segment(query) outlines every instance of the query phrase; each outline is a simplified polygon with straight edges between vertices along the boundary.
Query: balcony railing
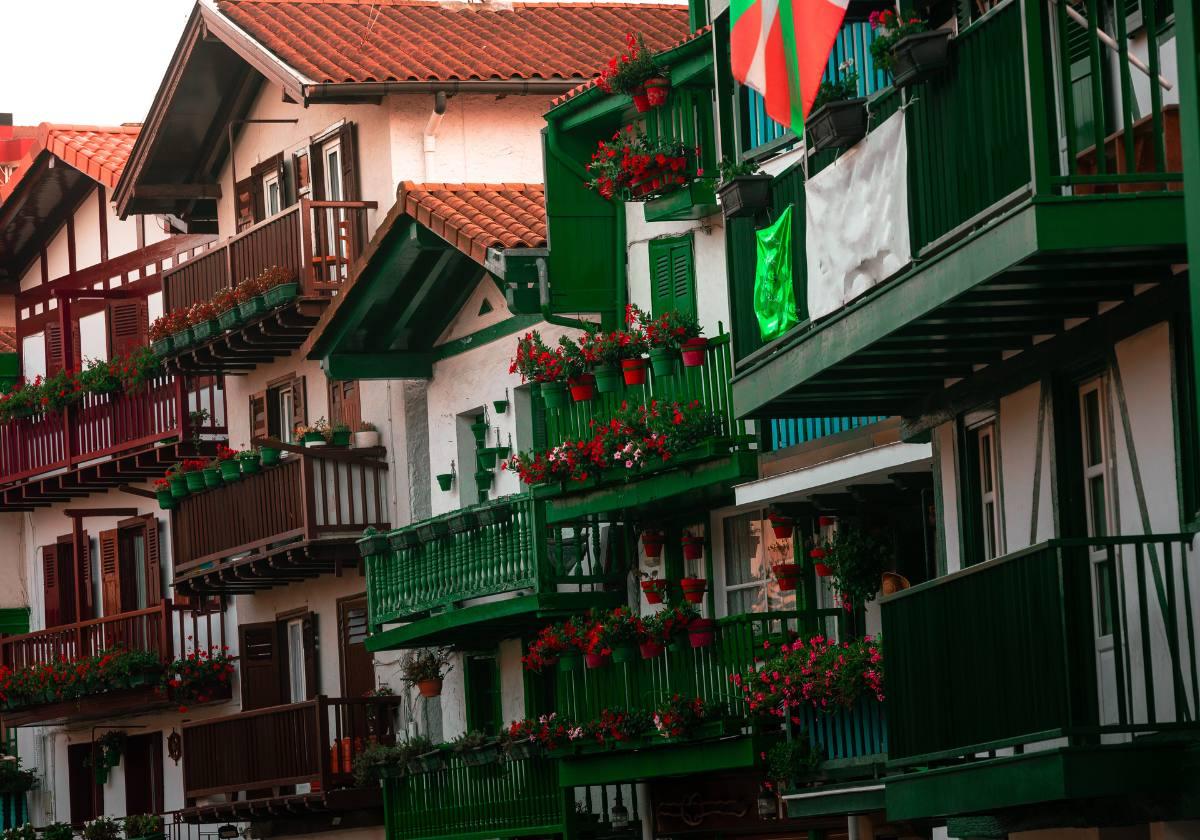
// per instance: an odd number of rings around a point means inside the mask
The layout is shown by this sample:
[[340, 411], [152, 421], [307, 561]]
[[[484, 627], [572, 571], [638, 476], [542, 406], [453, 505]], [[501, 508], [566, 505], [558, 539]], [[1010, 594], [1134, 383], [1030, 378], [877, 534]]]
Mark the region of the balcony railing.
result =
[[155, 377], [138, 393], [88, 394], [81, 401], [58, 412], [42, 413], [0, 424], [0, 482], [12, 482], [55, 470], [70, 468], [89, 461], [149, 447], [168, 438], [186, 439], [225, 434], [224, 384], [211, 378], [191, 380], [163, 374]]
[[389, 549], [367, 557], [367, 590], [372, 627], [408, 620], [433, 610], [448, 607], [473, 598], [524, 590], [541, 593], [601, 591], [623, 575], [624, 566], [617, 557], [626, 546], [602, 543], [599, 526], [573, 529], [545, 525], [544, 504], [522, 494], [437, 517], [394, 531], [389, 537]]
[[343, 451], [310, 450], [303, 453], [287, 453], [281, 463], [235, 482], [182, 498], [172, 516], [176, 582], [201, 574], [217, 579], [226, 565], [242, 562], [284, 546], [301, 547], [329, 539], [358, 537], [366, 527], [389, 528], [386, 462]]
[[308, 785], [311, 792], [324, 792], [355, 786], [352, 771], [355, 757], [371, 745], [395, 743], [394, 716], [401, 697], [335, 698], [320, 696], [312, 700], [182, 724], [184, 799], [193, 800], [223, 794], [248, 799], [285, 795], [297, 786]]
[[1197, 667], [1195, 558], [1191, 533], [1083, 539], [1057, 539], [989, 561], [886, 598], [882, 604], [883, 636], [887, 641], [889, 756], [893, 762], [914, 765], [1062, 738], [1072, 743], [1108, 743], [1154, 734], [1160, 737], [1185, 731], [1195, 738], [1200, 712], [1200, 672]]
[[349, 267], [361, 253], [366, 241], [366, 212], [376, 206], [375, 202], [350, 202], [316, 201], [305, 199], [274, 216], [259, 223], [171, 270], [163, 275], [164, 307], [167, 312], [188, 308], [197, 302], [210, 300], [217, 291], [228, 288], [273, 266], [283, 268], [299, 279], [302, 297], [331, 297], [347, 277]]

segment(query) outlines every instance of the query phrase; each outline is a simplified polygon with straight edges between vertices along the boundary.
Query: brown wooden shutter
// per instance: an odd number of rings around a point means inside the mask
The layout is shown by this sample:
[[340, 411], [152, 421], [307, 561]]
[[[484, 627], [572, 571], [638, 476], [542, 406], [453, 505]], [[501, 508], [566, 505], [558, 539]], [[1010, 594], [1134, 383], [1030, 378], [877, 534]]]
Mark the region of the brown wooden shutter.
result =
[[90, 539], [88, 533], [84, 531], [81, 538], [82, 542], [82, 555], [79, 559], [80, 575], [83, 589], [81, 594], [82, 614], [77, 620], [82, 621], [96, 617], [96, 613], [93, 592], [93, 581], [92, 568], [90, 560]]
[[122, 358], [148, 343], [148, 308], [146, 300], [110, 302], [107, 314], [109, 333], [109, 349], [110, 359]]
[[64, 367], [63, 343], [61, 325], [56, 322], [47, 322], [44, 332], [45, 356], [45, 366], [47, 378], [56, 374]]
[[357, 431], [362, 418], [359, 384], [356, 380], [329, 380], [329, 399], [330, 421], [331, 426], [345, 424], [353, 431]]
[[276, 622], [263, 622], [239, 626], [239, 658], [241, 666], [241, 694], [242, 710], [248, 710], [278, 705], [283, 702], [283, 674], [282, 667], [283, 659]]
[[310, 145], [308, 154], [309, 164], [310, 192], [312, 200], [322, 200], [326, 199], [324, 171], [324, 160], [320, 142], [316, 142]]
[[319, 653], [317, 629], [318, 629], [316, 613], [309, 612], [304, 615], [302, 621], [302, 637], [304, 649], [304, 667], [305, 683], [307, 699], [314, 699], [319, 693], [319, 680], [318, 659]]
[[61, 602], [61, 589], [59, 576], [57, 544], [41, 546], [43, 574], [44, 600], [44, 612], [45, 626], [49, 628], [58, 626], [62, 623]]
[[304, 376], [297, 376], [292, 380], [293, 400], [293, 416], [291, 419], [293, 430], [297, 424], [307, 424], [308, 420], [306, 406], [306, 381]]
[[356, 128], [354, 122], [347, 122], [338, 130], [338, 138], [340, 142], [340, 157], [342, 169], [342, 182], [343, 200], [350, 201], [359, 201], [359, 191], [356, 140]]
[[311, 191], [311, 182], [310, 167], [311, 155], [308, 150], [293, 153], [292, 160], [293, 177], [290, 182], [293, 189], [292, 201], [294, 201], [302, 197], [307, 197]]
[[[239, 233], [253, 225], [257, 219], [256, 210], [256, 195], [255, 180], [252, 176], [236, 182], [235, 189], [237, 208], [237, 220], [236, 228]], [[256, 192], [261, 193], [261, 181], [259, 181], [259, 188]]]
[[152, 514], [143, 516], [145, 531], [145, 555], [147, 588], [146, 593], [148, 607], [156, 606], [160, 604], [162, 600], [161, 552], [159, 534], [159, 523], [157, 517]]
[[268, 437], [270, 432], [268, 423], [267, 400], [267, 391], [261, 391], [249, 395], [249, 415], [251, 435], [251, 440]]
[[338, 605], [339, 648], [341, 672], [341, 685], [343, 697], [363, 697], [375, 687], [375, 679], [373, 655], [366, 649], [365, 643], [368, 633], [367, 602], [364, 596], [340, 601]]
[[122, 612], [120, 563], [119, 552], [119, 529], [103, 530], [99, 535], [102, 600], [103, 616], [113, 616]]

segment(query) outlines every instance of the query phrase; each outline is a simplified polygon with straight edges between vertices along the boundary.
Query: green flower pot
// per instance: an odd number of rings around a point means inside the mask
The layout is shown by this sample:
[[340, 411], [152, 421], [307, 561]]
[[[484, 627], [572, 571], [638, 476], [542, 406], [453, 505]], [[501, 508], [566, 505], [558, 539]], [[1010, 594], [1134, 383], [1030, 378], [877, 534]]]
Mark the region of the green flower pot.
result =
[[173, 474], [168, 479], [171, 495], [177, 499], [185, 497], [189, 494], [188, 484], [184, 475], [178, 474]]
[[348, 429], [343, 431], [333, 431], [331, 434], [330, 444], [334, 446], [349, 446], [351, 433]]
[[582, 670], [583, 664], [583, 658], [581, 653], [575, 652], [564, 652], [559, 656], [558, 665], [558, 669], [563, 672], [576, 672]]
[[651, 350], [649, 354], [652, 371], [656, 377], [667, 377], [675, 375], [676, 362], [679, 358], [679, 352], [673, 348], [657, 348]]
[[170, 354], [173, 349], [173, 341], [172, 336], [159, 340], [152, 343], [152, 350], [157, 357], [164, 357]]
[[203, 473], [199, 471], [185, 473], [185, 478], [187, 486], [189, 492], [193, 493], [202, 492], [205, 488], [205, 479]]
[[277, 448], [263, 445], [259, 448], [260, 462], [262, 467], [267, 467], [276, 465], [280, 462], [281, 454], [281, 450]]
[[264, 296], [260, 295], [244, 302], [240, 303], [238, 307], [239, 315], [243, 322], [256, 317], [266, 312], [268, 308]]
[[482, 419], [471, 424], [470, 428], [476, 440], [477, 447], [482, 447], [485, 443], [488, 426], [486, 422]]
[[567, 388], [565, 383], [559, 382], [545, 382], [539, 384], [539, 391], [542, 397], [544, 404], [547, 409], [561, 409], [566, 405], [567, 399]]
[[494, 479], [494, 473], [490, 470], [477, 470], [475, 474], [475, 478], [477, 486], [480, 490], [484, 490], [490, 488]]
[[252, 457], [239, 457], [238, 460], [243, 474], [248, 475], [257, 474], [260, 470], [260, 458], [256, 455]]
[[269, 289], [264, 295], [267, 305], [273, 308], [284, 304], [292, 300], [298, 295], [299, 285], [296, 281], [277, 285]]
[[490, 449], [484, 449], [476, 451], [476, 460], [477, 468], [482, 471], [486, 470], [490, 471], [496, 465], [496, 455], [494, 451]]
[[170, 490], [157, 490], [156, 495], [161, 510], [173, 510], [177, 505], [176, 501]]
[[418, 532], [413, 529], [409, 529], [392, 534], [388, 539], [390, 547], [395, 550], [414, 548], [420, 545], [421, 541]]
[[218, 325], [221, 330], [229, 330], [236, 329], [241, 323], [240, 307], [236, 305], [221, 313], [217, 318]]
[[220, 469], [216, 467], [210, 467], [204, 469], [202, 474], [204, 483], [207, 488], [212, 489], [220, 487], [223, 483], [221, 477]]
[[505, 414], [507, 410], [509, 402], [508, 400], [494, 400], [493, 405], [494, 409], [497, 414]]
[[190, 329], [185, 329], [171, 335], [172, 346], [173, 350], [181, 350], [186, 348], [192, 344], [192, 338]]
[[232, 482], [240, 480], [242, 474], [240, 465], [237, 458], [231, 458], [220, 463], [220, 468], [221, 476], [224, 482]]
[[623, 385], [623, 376], [619, 367], [615, 365], [596, 366], [592, 371], [595, 377], [596, 390], [602, 393], [611, 393], [619, 391]]
[[191, 333], [194, 341], [201, 342], [208, 340], [215, 336], [217, 332], [217, 322], [212, 320], [191, 326]]
[[357, 544], [360, 556], [364, 558], [385, 553], [389, 547], [389, 542], [388, 537], [384, 534], [374, 534], [360, 539]]
[[324, 435], [318, 432], [308, 432], [303, 435], [302, 442], [306, 447], [313, 444], [320, 445], [324, 445], [326, 442]]
[[447, 493], [451, 488], [453, 483], [454, 477], [454, 473], [448, 473], [444, 474], [438, 474], [436, 477], [440, 490]]
[[623, 663], [632, 661], [636, 658], [638, 651], [636, 646], [632, 644], [623, 644], [613, 647], [612, 658], [614, 663]]

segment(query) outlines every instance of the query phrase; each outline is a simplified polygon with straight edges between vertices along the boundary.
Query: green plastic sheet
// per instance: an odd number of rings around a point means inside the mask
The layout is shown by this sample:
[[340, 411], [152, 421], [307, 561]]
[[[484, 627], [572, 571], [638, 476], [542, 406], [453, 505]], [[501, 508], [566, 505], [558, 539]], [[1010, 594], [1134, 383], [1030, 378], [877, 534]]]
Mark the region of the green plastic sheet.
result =
[[792, 236], [792, 218], [793, 208], [790, 204], [773, 224], [756, 232], [757, 250], [754, 292], [754, 309], [758, 322], [762, 339], [767, 342], [779, 337], [798, 324], [793, 283]]

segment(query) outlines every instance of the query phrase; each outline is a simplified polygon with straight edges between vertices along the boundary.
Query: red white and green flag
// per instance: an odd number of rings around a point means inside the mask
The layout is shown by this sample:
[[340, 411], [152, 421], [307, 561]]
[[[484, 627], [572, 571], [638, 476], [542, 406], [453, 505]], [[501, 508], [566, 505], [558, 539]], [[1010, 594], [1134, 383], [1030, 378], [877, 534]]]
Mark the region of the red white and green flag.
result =
[[732, 71], [737, 80], [763, 95], [768, 116], [788, 126], [799, 136], [802, 132], [803, 123], [817, 94], [829, 56], [845, 15], [849, 0], [731, 0]]

